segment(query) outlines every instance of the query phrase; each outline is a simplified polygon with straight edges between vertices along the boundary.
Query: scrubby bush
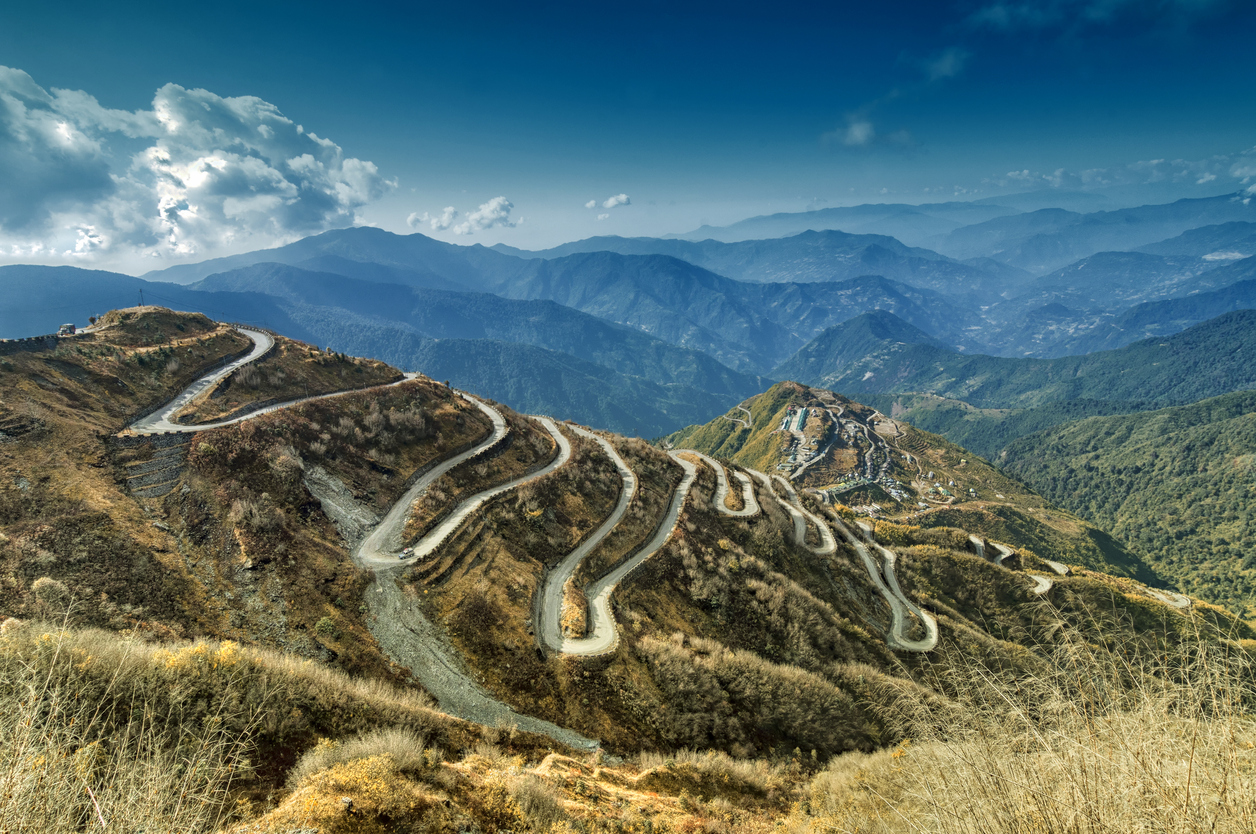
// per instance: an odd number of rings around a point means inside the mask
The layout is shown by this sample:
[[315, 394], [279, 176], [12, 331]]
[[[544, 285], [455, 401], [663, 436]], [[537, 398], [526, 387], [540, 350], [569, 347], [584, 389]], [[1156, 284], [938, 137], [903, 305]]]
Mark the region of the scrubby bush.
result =
[[561, 803], [558, 792], [547, 782], [533, 775], [528, 775], [512, 779], [508, 785], [511, 798], [530, 826], [532, 831], [541, 832], [551, 831], [569, 819]]
[[46, 576], [36, 579], [31, 588], [42, 611], [46, 614], [54, 617], [64, 615], [70, 602], [70, 592], [66, 585], [60, 581]]
[[380, 756], [389, 756], [398, 771], [411, 774], [422, 774], [440, 765], [441, 757], [438, 752], [427, 749], [425, 736], [406, 728], [390, 727], [365, 732], [342, 742], [323, 738], [302, 756], [288, 776], [288, 785], [293, 788], [316, 773], [343, 763]]
[[328, 617], [323, 617], [319, 619], [314, 628], [315, 632], [321, 636], [334, 639], [339, 637], [341, 633], [340, 629], [333, 620]]

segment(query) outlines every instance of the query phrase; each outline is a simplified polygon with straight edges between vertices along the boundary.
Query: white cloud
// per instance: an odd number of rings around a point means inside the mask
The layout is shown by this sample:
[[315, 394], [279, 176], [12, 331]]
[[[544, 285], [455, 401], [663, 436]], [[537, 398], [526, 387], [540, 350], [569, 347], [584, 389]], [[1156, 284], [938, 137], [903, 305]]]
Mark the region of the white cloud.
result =
[[909, 131], [901, 129], [882, 134], [864, 110], [846, 115], [846, 124], [822, 135], [820, 140], [828, 145], [838, 144], [851, 148], [870, 148], [876, 146], [885, 146], [903, 149], [916, 145], [914, 138]]
[[522, 223], [522, 218], [513, 221], [510, 216], [514, 206], [505, 196], [498, 196], [479, 206], [478, 209], [464, 216], [453, 206], [447, 206], [437, 215], [416, 212], [409, 215], [406, 220], [408, 226], [417, 229], [426, 224], [434, 231], [452, 230], [454, 234], [467, 235], [497, 227], [515, 227]]
[[89, 225], [76, 229], [77, 237], [73, 250], [64, 254], [83, 257], [98, 249], [107, 248], [110, 243], [106, 237], [98, 233], [95, 227]]
[[611, 209], [625, 205], [630, 205], [631, 201], [629, 197], [626, 193], [620, 193], [607, 199], [601, 204], [604, 209]]
[[590, 210], [596, 208], [597, 204], [597, 200], [590, 200], [585, 203], [585, 208]]
[[98, 262], [121, 263], [146, 259], [210, 255], [274, 245], [329, 228], [348, 226], [357, 221], [357, 210], [382, 195], [391, 185], [371, 162], [345, 156], [340, 147], [292, 122], [274, 105], [253, 96], [222, 97], [208, 91], [168, 84], [156, 92], [150, 110], [110, 110], [84, 91], [41, 88], [26, 72], [0, 66], [0, 251], [31, 253], [45, 259], [55, 253]]
[[1027, 169], [1008, 172], [999, 177], [987, 179], [984, 183], [1004, 187], [1012, 185], [1080, 189], [1164, 183], [1207, 185], [1214, 182], [1224, 185], [1223, 177], [1232, 177], [1244, 186], [1256, 179], [1256, 147], [1236, 154], [1215, 155], [1201, 160], [1169, 159], [1161, 158], [1137, 161], [1120, 167], [1073, 170], [1061, 168], [1046, 173]]
[[610, 217], [610, 213], [602, 213], [598, 214], [596, 219], [599, 221], [604, 221]]
[[453, 227], [455, 233], [461, 235], [470, 235], [477, 231], [482, 231], [496, 227], [514, 227], [518, 223], [510, 221], [510, 213], [513, 208], [513, 204], [503, 196], [498, 196], [479, 206], [477, 210], [467, 215], [463, 222]]
[[432, 230], [437, 231], [448, 229], [460, 214], [454, 206], [448, 206], [443, 209], [441, 215], [433, 216], [426, 212], [422, 214], [412, 213], [407, 218], [407, 225], [416, 229], [425, 224], [429, 224]]

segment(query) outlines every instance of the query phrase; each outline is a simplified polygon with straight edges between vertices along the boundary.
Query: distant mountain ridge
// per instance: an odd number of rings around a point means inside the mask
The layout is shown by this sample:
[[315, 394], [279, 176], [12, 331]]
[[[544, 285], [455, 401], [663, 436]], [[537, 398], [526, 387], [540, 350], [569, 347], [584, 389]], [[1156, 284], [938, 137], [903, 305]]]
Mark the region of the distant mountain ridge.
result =
[[1240, 258], [1256, 256], [1256, 222], [1234, 221], [1226, 223], [1203, 226], [1186, 231], [1176, 237], [1139, 247], [1137, 251], [1169, 256], [1178, 255], [1191, 256], [1214, 260], [1236, 260]]
[[[552, 259], [524, 259], [485, 248], [452, 246], [418, 235], [398, 236], [375, 229], [364, 228], [325, 233], [278, 249], [149, 274], [150, 279], [175, 277], [184, 281], [271, 261], [314, 271], [330, 271], [351, 278], [433, 289], [486, 292], [518, 300], [549, 300], [604, 319], [639, 329], [678, 346], [700, 350], [735, 369], [762, 374], [794, 352], [824, 327], [871, 309], [890, 309], [953, 344], [971, 346], [972, 334], [980, 330], [980, 318], [962, 305], [935, 292], [876, 276], [863, 276], [846, 281], [763, 284], [738, 281], [668, 255], [636, 255], [602, 251], [572, 254]], [[972, 268], [939, 260], [947, 268], [978, 275]]]
[[995, 218], [950, 232], [926, 242], [932, 249], [956, 258], [987, 256], [1037, 274], [1045, 274], [1100, 251], [1127, 251], [1164, 240], [1202, 226], [1237, 221], [1256, 221], [1256, 207], [1243, 200], [1240, 194], [1228, 194], [1214, 197], [1182, 199], [1168, 204], [1143, 206], [1084, 214], [1057, 209], [1044, 209], [1023, 214]]
[[637, 255], [665, 254], [741, 282], [818, 282], [847, 280], [864, 276], [875, 275], [954, 297], [971, 298], [983, 303], [1015, 289], [1020, 280], [1029, 280], [1027, 274], [960, 263], [930, 250], [906, 246], [895, 238], [882, 235], [854, 235], [839, 231], [808, 231], [785, 238], [727, 243], [715, 240], [693, 241], [674, 239], [598, 237], [531, 253], [499, 246], [494, 249], [525, 257], [555, 258], [582, 252], [606, 251]]
[[703, 226], [689, 233], [668, 236], [688, 240], [715, 240], [727, 242], [786, 237], [810, 230], [834, 229], [854, 234], [875, 234], [890, 235], [911, 245], [919, 245], [923, 240], [963, 226], [1015, 213], [1019, 210], [981, 201], [975, 202], [948, 202], [918, 205], [900, 204], [867, 204], [850, 207], [832, 207], [799, 212], [785, 212], [754, 217], [721, 227]]
[[[1184, 403], [1232, 391], [1256, 387], [1256, 309], [1228, 313], [1161, 340], [1150, 339], [1111, 351], [1052, 359], [1021, 359], [961, 354], [917, 337], [903, 342], [899, 337], [913, 333], [909, 325], [900, 321], [893, 324], [893, 338], [871, 342], [865, 334], [888, 327], [888, 313], [865, 315], [826, 331], [805, 349], [775, 370], [776, 376], [836, 390], [850, 396], [904, 392], [928, 393], [962, 401], [981, 408], [1027, 408], [1060, 401], [1086, 399], [1143, 401], [1165, 405]], [[850, 364], [827, 365], [829, 358], [857, 355], [859, 342], [869, 346], [862, 359]]]
[[[485, 293], [464, 293], [372, 283], [278, 264], [261, 264], [230, 272], [216, 274], [192, 286], [199, 289], [237, 290], [247, 287], [298, 305], [348, 310], [359, 315], [402, 326], [419, 335], [436, 339], [490, 339], [531, 345], [578, 356], [625, 374], [642, 377], [661, 384], [684, 384], [723, 395], [742, 397], [762, 388], [764, 379], [735, 372], [703, 353], [678, 347], [635, 329], [615, 324], [547, 300], [524, 301], [507, 299]], [[375, 346], [371, 353], [379, 353], [384, 346]]]

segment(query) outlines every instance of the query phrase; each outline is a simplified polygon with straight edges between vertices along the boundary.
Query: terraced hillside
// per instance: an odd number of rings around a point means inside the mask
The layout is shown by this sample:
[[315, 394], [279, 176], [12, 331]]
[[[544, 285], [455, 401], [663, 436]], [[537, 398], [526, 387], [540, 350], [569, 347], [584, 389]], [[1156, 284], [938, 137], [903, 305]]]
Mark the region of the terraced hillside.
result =
[[[216, 365], [250, 351], [250, 338], [200, 317], [147, 309], [112, 315], [97, 332], [8, 358], [0, 379], [0, 549], [3, 616], [111, 629], [157, 641], [183, 637], [225, 640], [327, 664], [368, 681], [430, 696], [420, 732], [447, 751], [407, 765], [417, 773], [444, 773], [446, 753], [464, 754], [492, 736], [527, 757], [548, 746], [629, 755], [694, 748], [797, 764], [896, 744], [921, 711], [941, 715], [950, 709], [951, 680], [976, 659], [1011, 676], [1032, 674], [1079, 632], [1103, 651], [1145, 653], [1149, 659], [1198, 634], [1256, 637], [1228, 612], [1141, 585], [1101, 536], [955, 447], [830, 393], [784, 382], [712, 424], [677, 435], [669, 449], [524, 414], [416, 375], [363, 391], [335, 392], [216, 425], [158, 426], [143, 415], [204, 384]], [[241, 735], [267, 744], [268, 764], [241, 786], [272, 803], [241, 815], [296, 823], [273, 797], [291, 776], [292, 800], [356, 780], [311, 784], [292, 767], [301, 761], [337, 761], [325, 736], [370, 730], [365, 683], [336, 722], [312, 704]], [[483, 828], [501, 754], [484, 748], [481, 760], [434, 782]], [[846, 493], [883, 506], [876, 519], [810, 493], [848, 464], [871, 482]], [[927, 491], [928, 472], [980, 492], [972, 501]], [[699, 771], [652, 791], [703, 796], [712, 799]], [[159, 464], [161, 494], [127, 486], [146, 460]], [[918, 502], [889, 505], [887, 478]], [[588, 819], [625, 814], [589, 803], [578, 812]], [[404, 777], [380, 763], [385, 781]], [[293, 345], [300, 362], [314, 355]]]

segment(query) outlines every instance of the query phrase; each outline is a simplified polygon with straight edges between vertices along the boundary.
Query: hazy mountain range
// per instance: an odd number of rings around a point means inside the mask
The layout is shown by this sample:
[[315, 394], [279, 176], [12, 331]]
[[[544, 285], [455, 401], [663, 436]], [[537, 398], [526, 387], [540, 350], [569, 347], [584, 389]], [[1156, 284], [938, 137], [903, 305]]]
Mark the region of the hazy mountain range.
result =
[[[0, 277], [13, 304], [0, 312], [0, 326], [9, 337], [48, 332], [61, 323], [139, 300], [203, 311], [219, 318], [262, 323], [287, 335], [422, 370], [497, 399], [627, 432], [654, 435], [705, 419], [786, 376], [859, 394], [924, 393], [962, 401], [979, 408], [1045, 408], [1025, 391], [1056, 391], [1052, 362], [1019, 362], [999, 357], [1054, 358], [1118, 349], [1144, 338], [1163, 338], [1256, 302], [1256, 209], [1230, 196], [1090, 213], [1039, 206], [1037, 195], [1020, 207], [986, 202], [864, 206], [755, 218], [709, 234], [654, 238], [596, 237], [537, 252], [445, 244], [418, 234], [398, 235], [367, 227], [326, 232], [281, 247], [160, 270], [140, 278], [71, 268], [4, 267]], [[1051, 401], [1135, 399], [1124, 387], [1077, 382]], [[1217, 393], [1229, 382], [1195, 387], [1176, 379], [1171, 387]], [[1184, 395], [1137, 398], [1183, 402]]]

